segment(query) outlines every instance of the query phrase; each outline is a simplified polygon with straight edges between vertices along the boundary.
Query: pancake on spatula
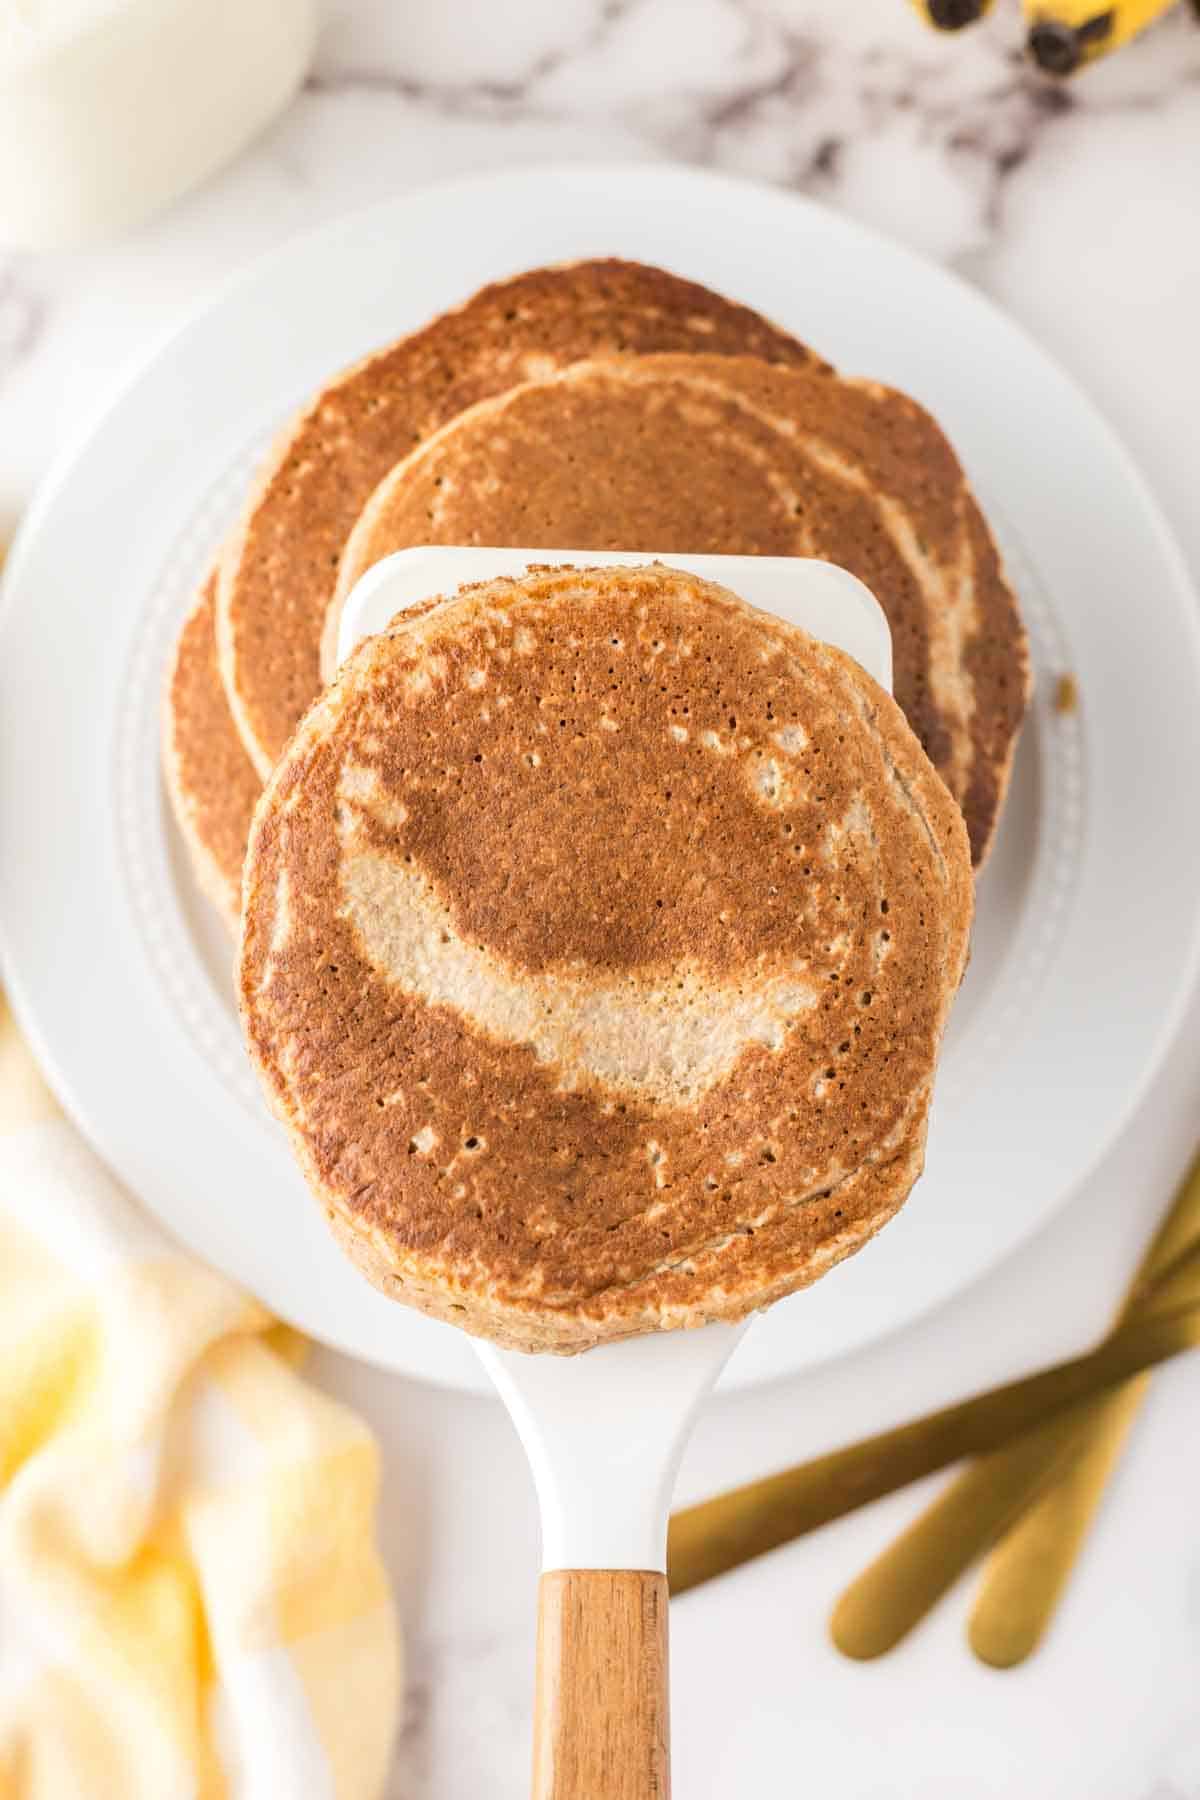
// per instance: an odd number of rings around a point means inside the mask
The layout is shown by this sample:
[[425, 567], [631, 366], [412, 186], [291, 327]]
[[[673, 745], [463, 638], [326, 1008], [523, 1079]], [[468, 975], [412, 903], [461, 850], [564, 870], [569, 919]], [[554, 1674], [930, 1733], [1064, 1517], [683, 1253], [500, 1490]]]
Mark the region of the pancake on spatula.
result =
[[775, 361], [821, 366], [805, 347], [747, 308], [660, 269], [614, 260], [597, 260], [531, 271], [483, 289], [461, 306], [340, 375], [319, 393], [281, 437], [256, 486], [223, 561], [218, 608], [221, 671], [237, 727], [260, 776], [267, 776], [303, 711], [320, 690], [320, 634], [344, 541], [376, 484], [414, 445], [474, 402], [584, 358], [666, 350], [750, 353]]
[[377, 489], [347, 545], [324, 642], [334, 642], [340, 601], [363, 570], [393, 550], [424, 543], [816, 556], [837, 563], [862, 579], [879, 599], [892, 629], [896, 699], [965, 814], [977, 867], [986, 856], [1000, 811], [1029, 690], [1029, 662], [1024, 628], [991, 537], [952, 448], [930, 416], [907, 396], [877, 384], [732, 357], [666, 355], [574, 367], [543, 383], [528, 384], [460, 416], [401, 463]]
[[343, 1247], [385, 1293], [504, 1345], [567, 1352], [617, 1337], [737, 1317], [809, 1283], [865, 1242], [900, 1207], [921, 1169], [932, 1080], [945, 1019], [964, 967], [973, 894], [963, 818], [895, 704], [849, 657], [700, 579], [656, 565], [633, 570], [545, 571], [470, 588], [360, 646], [298, 729], [257, 810], [247, 859], [239, 990], [245, 1036], [266, 1092]]
[[234, 728], [218, 672], [214, 626], [216, 571], [205, 580], [184, 624], [167, 675], [164, 697], [163, 769], [174, 812], [189, 849], [199, 885], [219, 909], [230, 928], [236, 931], [240, 914], [242, 865], [250, 823], [262, 785]]

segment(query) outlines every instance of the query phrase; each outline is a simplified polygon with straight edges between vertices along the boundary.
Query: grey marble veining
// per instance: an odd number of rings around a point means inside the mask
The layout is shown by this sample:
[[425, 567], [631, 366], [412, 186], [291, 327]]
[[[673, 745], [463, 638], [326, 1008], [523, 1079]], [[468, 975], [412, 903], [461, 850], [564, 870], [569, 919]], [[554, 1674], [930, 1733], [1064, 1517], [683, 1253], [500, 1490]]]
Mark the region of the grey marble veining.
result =
[[[467, 68], [448, 66], [447, 48], [428, 19], [424, 36], [363, 50], [373, 26], [371, 6], [341, 9], [324, 35], [312, 86], [318, 93], [385, 92], [444, 114], [494, 121], [618, 118], [664, 155], [764, 177], [840, 202], [856, 198], [875, 158], [907, 158], [917, 181], [933, 160], [964, 192], [979, 235], [1000, 229], [1004, 178], [1038, 154], [1060, 117], [1075, 110], [1104, 113], [1152, 107], [1200, 78], [1200, 33], [1181, 9], [1132, 49], [1065, 85], [1041, 75], [1021, 53], [1019, 12], [1002, 4], [985, 23], [957, 37], [924, 31], [903, 4], [882, 0], [849, 8], [832, 0], [693, 0], [592, 0], [592, 4], [524, 6], [527, 43], [506, 46], [487, 64], [487, 19], [473, 7], [477, 28]], [[531, 32], [530, 15], [546, 15], [541, 39]]]

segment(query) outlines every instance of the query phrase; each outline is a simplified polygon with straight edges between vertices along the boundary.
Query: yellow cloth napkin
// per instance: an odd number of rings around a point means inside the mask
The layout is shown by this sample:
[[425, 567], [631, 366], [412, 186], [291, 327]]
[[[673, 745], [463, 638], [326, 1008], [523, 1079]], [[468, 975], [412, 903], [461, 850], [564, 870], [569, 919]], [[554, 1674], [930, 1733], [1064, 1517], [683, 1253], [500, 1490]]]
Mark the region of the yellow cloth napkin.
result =
[[298, 1342], [230, 1282], [180, 1252], [127, 1197], [56, 1108], [0, 996], [0, 1793], [4, 1800], [366, 1800], [382, 1790], [396, 1721], [400, 1670], [396, 1620], [373, 1532], [378, 1473], [376, 1445], [360, 1420], [303, 1382], [294, 1367]]

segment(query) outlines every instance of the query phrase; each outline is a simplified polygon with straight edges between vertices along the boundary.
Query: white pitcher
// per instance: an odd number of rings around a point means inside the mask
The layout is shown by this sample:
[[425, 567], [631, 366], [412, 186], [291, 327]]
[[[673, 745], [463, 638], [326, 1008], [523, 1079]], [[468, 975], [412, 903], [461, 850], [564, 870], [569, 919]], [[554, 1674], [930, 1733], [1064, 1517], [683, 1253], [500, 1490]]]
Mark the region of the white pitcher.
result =
[[310, 63], [316, 30], [315, 0], [0, 0], [0, 246], [35, 248], [76, 245], [120, 232], [162, 207], [228, 159], [281, 109], [296, 91]]

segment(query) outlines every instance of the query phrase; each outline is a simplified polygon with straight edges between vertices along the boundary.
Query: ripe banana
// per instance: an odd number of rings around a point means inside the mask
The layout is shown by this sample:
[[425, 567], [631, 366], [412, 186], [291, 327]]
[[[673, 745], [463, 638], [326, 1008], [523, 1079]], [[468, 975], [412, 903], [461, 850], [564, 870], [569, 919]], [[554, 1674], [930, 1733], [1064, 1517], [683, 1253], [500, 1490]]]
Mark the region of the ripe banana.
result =
[[1044, 71], [1064, 77], [1085, 63], [1093, 61], [1127, 43], [1173, 4], [1175, 0], [1115, 0], [1106, 8], [1101, 0], [1023, 0], [1023, 9], [1028, 26], [1026, 44], [1031, 56]]

